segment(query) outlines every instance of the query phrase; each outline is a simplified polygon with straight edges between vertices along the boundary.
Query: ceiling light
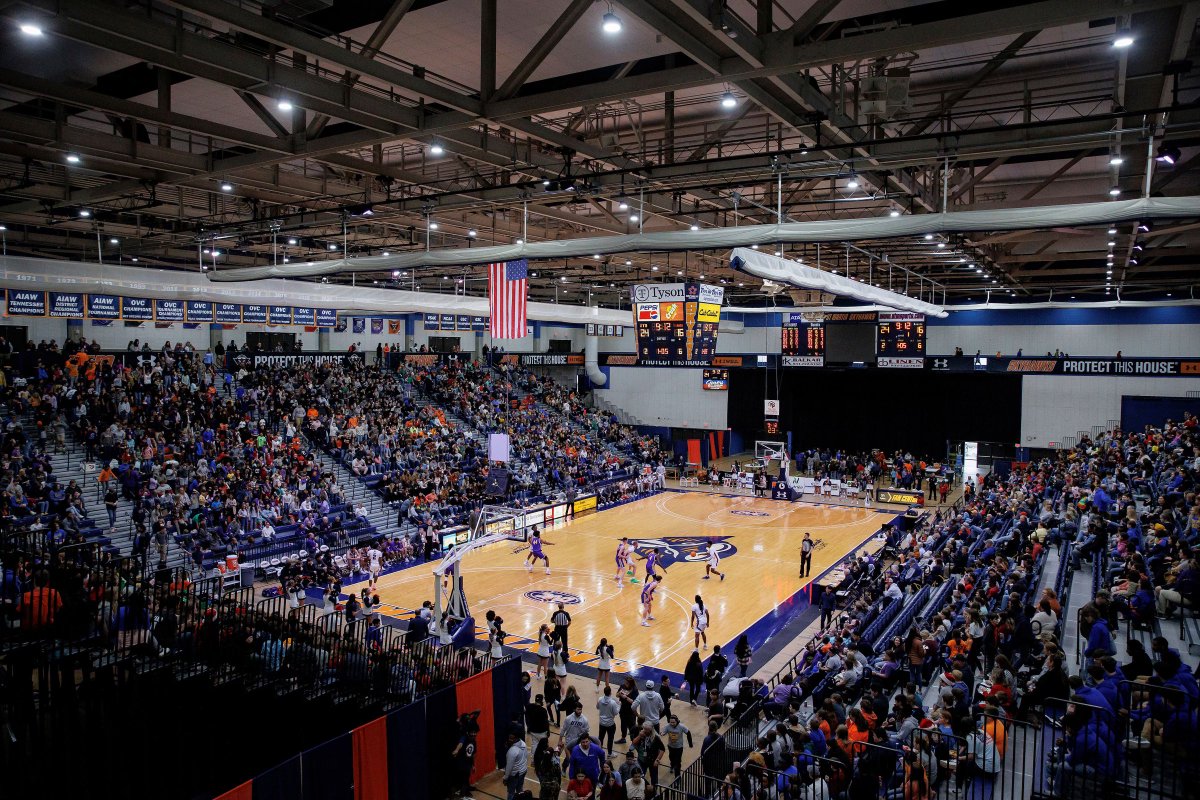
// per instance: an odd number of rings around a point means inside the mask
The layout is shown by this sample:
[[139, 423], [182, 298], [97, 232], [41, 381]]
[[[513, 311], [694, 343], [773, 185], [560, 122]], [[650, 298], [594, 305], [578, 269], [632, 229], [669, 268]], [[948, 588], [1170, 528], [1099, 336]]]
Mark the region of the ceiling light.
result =
[[35, 24], [29, 23], [23, 23], [19, 25], [19, 29], [22, 34], [33, 37], [39, 37], [43, 35], [43, 31], [41, 27]]
[[755, 250], [759, 249], [759, 245], [757, 244], [753, 244], [752, 243], [751, 248]]
[[651, 271], [655, 272], [659, 270], [659, 267], [657, 266], [652, 266], [651, 269]]
[[477, 231], [473, 229], [470, 229], [467, 234], [468, 238], [473, 238], [477, 237]]
[[697, 231], [700, 229], [698, 224], [694, 223], [690, 226], [690, 231]]
[[336, 251], [339, 247], [335, 244], [329, 244], [328, 246], [328, 250], [332, 251]]
[[225, 192], [231, 192], [234, 188], [232, 184], [228, 182], [221, 182], [220, 189]]
[[929, 233], [928, 233], [924, 235], [924, 240], [928, 241], [932, 240], [934, 238], [933, 234]]
[[629, 221], [632, 222], [636, 222], [639, 220], [639, 216], [636, 214], [631, 214], [629, 217]]
[[443, 155], [445, 151], [443, 146], [440, 142], [436, 140], [430, 144], [429, 151], [432, 155], [437, 156]]
[[619, 17], [613, 13], [611, 9], [602, 16], [602, 30], [608, 34], [614, 34], [619, 33], [622, 29], [622, 23]]
[[80, 162], [80, 158], [77, 154], [71, 153], [66, 156], [66, 161], [69, 163], [76, 164]]
[[1140, 240], [1134, 242], [1132, 249], [1136, 251], [1141, 251], [1144, 249], [1143, 244]]
[[1131, 46], [1135, 41], [1131, 34], [1127, 31], [1118, 31], [1112, 43], [1113, 48], [1123, 49]]
[[1156, 160], [1163, 164], [1173, 165], [1177, 163], [1181, 156], [1181, 151], [1177, 146], [1164, 142], [1158, 149]]
[[730, 109], [735, 108], [738, 103], [736, 96], [730, 91], [726, 91], [722, 94], [720, 103], [723, 108]]
[[277, 109], [284, 112], [289, 112], [293, 110], [293, 104], [289, 100], [285, 99], [280, 99], [277, 103]]
[[132, 257], [132, 262], [138, 262], [138, 258], [136, 257]]
[[601, 259], [601, 255], [597, 254], [593, 255], [593, 257], [595, 260], [599, 260]]
[[1111, 240], [1107, 242], [1107, 246], [1110, 247], [1114, 247], [1116, 243], [1115, 241]]
[[1167, 292], [1166, 295], [1167, 298], [1172, 297], [1172, 293], [1171, 292]]
[[437, 230], [439, 226], [437, 222], [430, 221], [428, 224], [428, 228], [431, 230]]
[[0, 232], [6, 231], [7, 229], [8, 228], [4, 225], [0, 225]]
[[618, 210], [622, 211], [626, 211], [629, 207], [627, 202], [623, 199], [618, 202]]
[[521, 238], [519, 238], [515, 240], [515, 244], [518, 245], [523, 245], [525, 241]]
[[626, 260], [625, 263], [626, 266], [630, 266], [632, 265], [632, 261], [630, 260]]
[[705, 279], [706, 276], [703, 274], [698, 275], [699, 279]]
[[543, 179], [542, 182], [543, 187], [549, 187], [551, 183], [552, 182], [548, 179]]
[[1118, 166], [1123, 164], [1123, 157], [1115, 154], [1110, 157], [1109, 165], [1114, 166]]
[[86, 218], [91, 216], [90, 210], [86, 209], [82, 209], [78, 212], [80, 217]]
[[1117, 230], [1114, 226], [1113, 228], [1109, 228], [1107, 232], [1110, 235], [1115, 235], [1117, 234]]
[[946, 245], [945, 244], [944, 242], [938, 242], [936, 246], [939, 249], [944, 249]]
[[900, 216], [900, 212], [897, 209], [893, 209], [889, 212], [889, 216], [894, 218]]
[[289, 238], [288, 240], [288, 244], [294, 246], [298, 244], [298, 240], [294, 238]]
[[779, 250], [778, 250], [776, 251], [775, 252], [775, 256], [780, 257], [783, 255], [783, 252]]
[[1138, 262], [1136, 258], [1131, 258], [1128, 260], [1128, 264], [1132, 266], [1137, 266]]
[[980, 273], [980, 274], [984, 271], [980, 268], [976, 268], [976, 273]]
[[110, 243], [114, 245], [119, 244], [119, 239], [115, 237], [111, 238], [110, 239]]
[[852, 190], [859, 188], [859, 183], [856, 178], [852, 177], [847, 184], [848, 188]]
[[286, 256], [284, 256], [283, 261], [285, 264], [290, 262], [290, 258]]
[[221, 255], [221, 251], [217, 250], [214, 250], [212, 254], [215, 256], [219, 256]]
[[1119, 196], [1121, 193], [1121, 189], [1117, 187], [1112, 187], [1109, 191], [1110, 196]]
[[680, 269], [676, 274], [682, 277], [683, 273]]
[[207, 248], [206, 248], [202, 250], [203, 254], [207, 255], [211, 253], [211, 250]]

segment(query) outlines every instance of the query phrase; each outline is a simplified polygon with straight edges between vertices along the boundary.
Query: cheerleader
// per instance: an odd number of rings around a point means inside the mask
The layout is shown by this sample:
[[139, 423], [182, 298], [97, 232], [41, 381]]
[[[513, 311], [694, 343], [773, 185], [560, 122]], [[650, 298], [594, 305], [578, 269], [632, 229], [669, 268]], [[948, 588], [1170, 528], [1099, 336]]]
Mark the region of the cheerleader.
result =
[[609, 686], [609, 676], [614, 650], [613, 646], [609, 644], [606, 638], [602, 638], [595, 652], [598, 659], [596, 667], [597, 671], [596, 686], [598, 689], [602, 680], [606, 688]]
[[506, 634], [502, 629], [503, 620], [498, 615], [495, 619], [495, 624], [489, 637], [489, 640], [491, 645], [490, 654], [493, 659], [498, 659], [503, 658], [503, 644]]
[[538, 634], [538, 647], [537, 652], [538, 660], [538, 664], [536, 673], [537, 677], [543, 677], [546, 673], [550, 656], [551, 656], [553, 642], [548, 625], [544, 624], [540, 627]]

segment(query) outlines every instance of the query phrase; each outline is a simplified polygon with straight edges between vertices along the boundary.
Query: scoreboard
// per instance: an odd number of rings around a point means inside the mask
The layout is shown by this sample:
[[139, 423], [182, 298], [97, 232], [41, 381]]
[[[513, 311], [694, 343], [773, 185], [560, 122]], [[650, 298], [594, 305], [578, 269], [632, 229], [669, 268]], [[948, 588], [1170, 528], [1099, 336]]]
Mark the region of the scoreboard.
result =
[[821, 313], [792, 312], [785, 315], [781, 329], [781, 352], [784, 366], [810, 366], [819, 367], [824, 366], [825, 356], [825, 330]]
[[923, 367], [926, 350], [926, 331], [924, 315], [902, 312], [880, 312], [878, 316], [876, 345], [877, 365], [883, 367], [918, 368]]
[[703, 378], [702, 389], [712, 391], [726, 391], [729, 387], [729, 370], [724, 368], [703, 369]]
[[633, 286], [631, 291], [638, 352], [637, 363], [648, 366], [709, 366], [715, 356], [723, 292], [722, 287], [691, 283], [649, 284]]

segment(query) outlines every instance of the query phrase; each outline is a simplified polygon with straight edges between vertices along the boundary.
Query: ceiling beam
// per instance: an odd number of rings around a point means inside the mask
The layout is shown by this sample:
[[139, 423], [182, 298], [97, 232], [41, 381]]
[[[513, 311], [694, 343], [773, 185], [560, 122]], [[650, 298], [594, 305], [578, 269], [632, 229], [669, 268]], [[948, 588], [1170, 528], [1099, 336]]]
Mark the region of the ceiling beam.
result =
[[922, 133], [951, 109], [968, 94], [990, 76], [1041, 32], [1040, 30], [1031, 30], [1023, 33], [1001, 51], [996, 54], [961, 86], [947, 95], [940, 103], [937, 109], [908, 126], [903, 133], [904, 137]]
[[787, 31], [793, 43], [799, 44], [809, 36], [829, 13], [840, 4], [841, 0], [814, 0], [807, 10], [796, 19]]
[[592, 5], [592, 0], [572, 0], [522, 60], [490, 99], [502, 100], [514, 96], [518, 91]]
[[[373, 59], [379, 52], [417, 0], [395, 0], [369, 37], [361, 53], [365, 57]], [[318, 137], [330, 119], [328, 115], [318, 114], [309, 122], [305, 136], [310, 139]], [[350, 70], [346, 70], [343, 82], [352, 87], [361, 75]]]
[[290, 135], [290, 131], [274, 117], [256, 96], [239, 90], [238, 95], [242, 100], [269, 129], [281, 140], [286, 140]]
[[963, 185], [954, 189], [951, 194], [949, 200], [952, 204], [968, 192], [988, 175], [1008, 161], [1008, 156], [1002, 156], [995, 159], [982, 169], [978, 171]]
[[1088, 149], [1081, 152], [1058, 168], [1050, 175], [1041, 181], [1018, 201], [1023, 203], [1031, 200], [1048, 187], [1055, 181], [1085, 158], [1094, 154], [1098, 151]]

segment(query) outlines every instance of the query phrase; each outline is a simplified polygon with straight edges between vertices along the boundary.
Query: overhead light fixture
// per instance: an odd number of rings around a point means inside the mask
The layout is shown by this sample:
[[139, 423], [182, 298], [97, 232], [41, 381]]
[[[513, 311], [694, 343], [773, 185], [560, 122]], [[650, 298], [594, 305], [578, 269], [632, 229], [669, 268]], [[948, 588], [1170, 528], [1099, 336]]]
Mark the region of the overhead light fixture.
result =
[[622, 211], [626, 211], [629, 207], [627, 201], [621, 199], [618, 203], [618, 210]]
[[594, 256], [593, 254], [593, 259], [598, 260], [600, 260], [602, 255], [596, 254]]
[[523, 245], [525, 241], [521, 238], [519, 238], [515, 240], [515, 244], [518, 245]]
[[0, 232], [3, 232], [7, 230], [7, 226], [5, 225], [0, 225]]
[[470, 238], [475, 238], [477, 235], [477, 231], [473, 229], [470, 229], [466, 235]]
[[119, 239], [115, 237], [111, 237], [113, 238], [110, 238], [110, 244], [116, 245], [119, 244]]
[[626, 266], [630, 266], [632, 265], [632, 261], [630, 260], [626, 260], [625, 263]]
[[703, 274], [700, 274], [698, 277], [703, 280], [704, 279], [707, 277]]
[[390, 251], [388, 251], [384, 250], [386, 251], [382, 251], [382, 256], [386, 257], [390, 256]]
[[138, 257], [132, 257], [131, 260], [133, 262], [138, 262]]
[[852, 176], [848, 182], [847, 187], [852, 190], [859, 188], [859, 183], [857, 180], [857, 178]]
[[1114, 247], [1116, 243], [1114, 240], [1111, 240], [1107, 242], [1107, 246], [1110, 247]]
[[430, 144], [429, 151], [432, 155], [437, 156], [443, 155], [445, 151], [443, 146], [439, 141], [435, 140]]
[[328, 246], [328, 250], [331, 251], [335, 251], [339, 248], [337, 244], [330, 243]]
[[32, 37], [41, 37], [44, 33], [43, 29], [38, 25], [31, 23], [23, 23], [19, 25], [19, 29], [22, 34]]
[[430, 230], [437, 230], [439, 226], [437, 222], [431, 221], [428, 224], [429, 231]]
[[1119, 155], [1115, 154], [1110, 157], [1109, 164], [1112, 166], [1120, 166], [1123, 162], [1123, 157]]
[[222, 255], [221, 251], [217, 250], [214, 250], [212, 254], [215, 256], [219, 256]]
[[1135, 42], [1134, 38], [1129, 31], [1118, 31], [1115, 36], [1112, 42], [1112, 46], [1115, 48], [1122, 49], [1130, 47]]
[[1147, 221], [1139, 222], [1137, 229], [1140, 232], [1147, 232], [1151, 231], [1153, 226], [1152, 222]]
[[288, 256], [284, 256], [283, 259], [283, 263], [285, 263], [285, 264], [290, 262], [290, 258]]
[[657, 272], [659, 269], [659, 267], [657, 266], [652, 266], [651, 269], [652, 272]]
[[80, 162], [80, 158], [77, 154], [71, 153], [66, 156], [66, 161], [72, 164], [76, 164]]
[[889, 212], [889, 216], [894, 218], [900, 216], [900, 211], [896, 210], [897, 209], [893, 209]]
[[294, 107], [292, 103], [285, 98], [280, 98], [277, 103], [277, 109], [284, 112], [288, 112], [292, 111]]
[[976, 268], [976, 273], [981, 273], [984, 271], [980, 268]]
[[206, 248], [202, 251], [204, 255], [207, 255], [211, 254], [211, 250], [207, 248]]
[[1181, 156], [1181, 152], [1178, 147], [1165, 141], [1158, 149], [1156, 160], [1163, 164], [1173, 165], [1177, 163]]
[[1121, 193], [1121, 189], [1117, 187], [1112, 187], [1109, 191], [1110, 196], [1119, 196]]
[[733, 92], [727, 90], [722, 94], [720, 102], [722, 107], [726, 109], [733, 109], [738, 105], [738, 101]]
[[636, 214], [631, 214], [629, 217], [629, 221], [632, 222], [636, 222], [639, 220], [639, 216]]
[[298, 244], [298, 240], [294, 238], [289, 238], [288, 240], [288, 244], [292, 246], [294, 246]]
[[78, 213], [80, 217], [86, 218], [91, 216], [91, 211], [87, 209], [80, 209]]
[[1107, 229], [1107, 233], [1110, 235], [1116, 235], [1118, 231], [1115, 227], [1114, 227]]
[[552, 184], [551, 183], [550, 179], [546, 178], [544, 178], [541, 183], [543, 187], [548, 187]]
[[610, 5], [609, 10], [602, 17], [602, 30], [609, 35], [621, 32], [623, 26], [620, 19], [612, 10]]
[[939, 249], [944, 249], [947, 245], [943, 242], [938, 242], [936, 246], [938, 250]]
[[778, 257], [782, 257], [783, 253], [781, 250], [777, 250], [776, 252], [775, 250], [775, 256]]
[[757, 250], [759, 249], [759, 245], [757, 244], [752, 244], [751, 247], [752, 249]]
[[1136, 266], [1138, 264], [1138, 260], [1135, 258], [1132, 258], [1128, 259], [1128, 264], [1132, 266]]
[[1136, 251], [1141, 251], [1145, 248], [1143, 244], [1140, 240], [1136, 240], [1133, 245], [1132, 249]]
[[928, 233], [924, 235], [924, 240], [928, 241], [932, 240], [934, 238], [933, 234], [929, 233]]
[[225, 192], [231, 192], [234, 188], [232, 184], [226, 181], [221, 183], [220, 189]]

